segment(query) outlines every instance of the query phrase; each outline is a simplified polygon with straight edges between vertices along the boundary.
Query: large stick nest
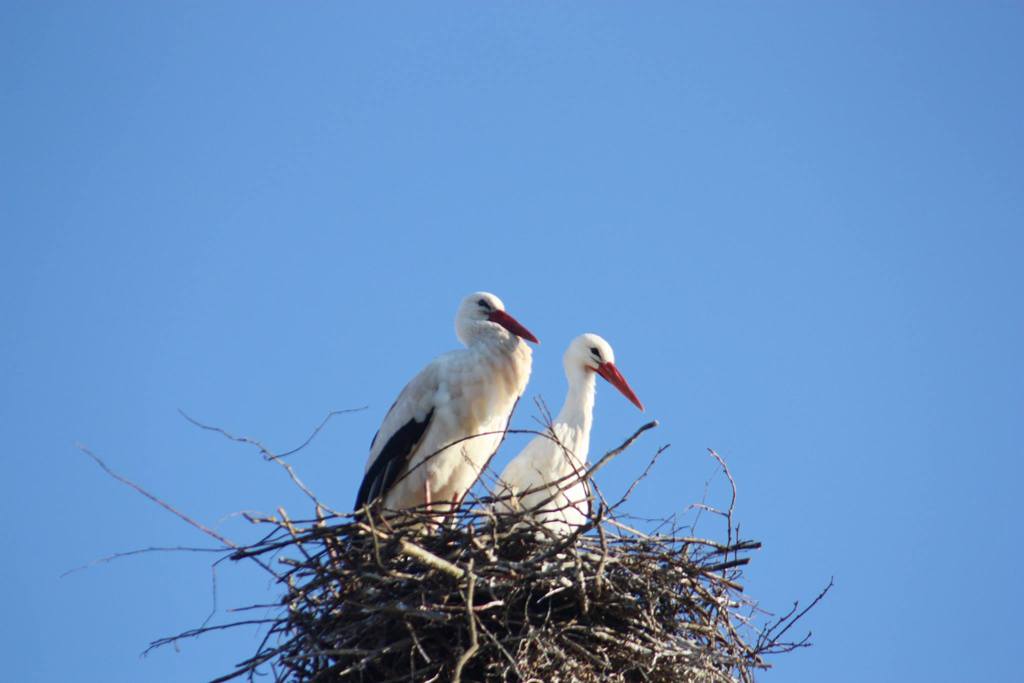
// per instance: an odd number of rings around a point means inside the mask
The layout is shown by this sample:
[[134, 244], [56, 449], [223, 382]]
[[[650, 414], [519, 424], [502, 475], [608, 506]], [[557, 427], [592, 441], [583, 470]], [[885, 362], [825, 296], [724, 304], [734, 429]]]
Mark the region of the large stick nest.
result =
[[744, 616], [737, 568], [748, 560], [738, 555], [759, 545], [744, 541], [729, 545], [671, 534], [652, 536], [626, 532], [609, 520], [594, 522], [593, 532], [556, 542], [546, 538], [528, 523], [518, 526], [496, 523], [481, 513], [457, 526], [422, 534], [414, 525], [384, 529], [369, 520], [332, 525], [292, 525], [235, 556], [272, 555], [286, 549], [298, 551], [300, 558], [286, 558], [284, 606], [260, 652], [236, 671], [239, 675], [264, 662], [272, 664], [276, 681], [422, 681], [433, 680], [712, 681], [749, 680], [751, 670], [764, 664], [765, 643], [748, 644], [741, 634]]
[[[736, 489], [725, 462], [711, 451], [732, 485], [732, 502], [724, 511], [702, 503], [693, 507], [722, 516], [726, 523], [725, 541], [693, 536], [695, 524], [683, 528], [673, 517], [643, 531], [619, 509], [654, 464], [663, 447], [620, 500], [610, 506], [597, 488], [588, 523], [569, 536], [557, 536], [522, 516], [492, 513], [493, 499], [473, 499], [440, 523], [436, 514], [410, 510], [397, 519], [370, 509], [355, 515], [328, 511], [295, 475], [290, 465], [254, 440], [200, 425], [259, 448], [265, 457], [283, 466], [296, 484], [316, 503], [316, 519], [291, 520], [281, 508], [275, 516], [248, 517], [267, 531], [255, 544], [239, 545], [210, 530], [114, 472], [87, 450], [108, 473], [148, 496], [223, 544], [224, 560], [253, 561], [275, 578], [282, 592], [276, 605], [257, 604], [242, 610], [263, 610], [267, 617], [209, 625], [154, 642], [153, 647], [231, 627], [258, 624], [267, 630], [255, 654], [215, 681], [270, 675], [276, 683], [343, 681], [677, 681], [686, 682], [753, 681], [756, 670], [768, 667], [766, 656], [808, 645], [808, 638], [785, 642], [786, 631], [823, 597], [828, 587], [804, 610], [793, 609], [773, 620], [743, 593], [742, 570], [760, 543], [739, 539], [732, 517]], [[587, 478], [657, 423], [644, 426], [585, 473]]]

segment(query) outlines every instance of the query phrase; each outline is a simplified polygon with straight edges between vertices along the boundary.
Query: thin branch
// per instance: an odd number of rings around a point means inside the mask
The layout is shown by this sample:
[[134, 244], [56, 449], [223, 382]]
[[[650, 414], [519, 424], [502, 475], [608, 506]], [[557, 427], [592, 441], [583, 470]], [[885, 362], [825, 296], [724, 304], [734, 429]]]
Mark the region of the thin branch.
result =
[[96, 559], [84, 564], [65, 571], [59, 575], [59, 578], [64, 578], [70, 575], [93, 567], [101, 564], [105, 564], [122, 558], [157, 552], [203, 552], [222, 553], [227, 552], [225, 548], [221, 547], [212, 548], [208, 547], [170, 546], [162, 547], [156, 546], [114, 553]]
[[109, 476], [133, 489], [142, 495], [170, 512], [192, 526], [230, 548], [240, 547], [225, 537], [209, 528], [186, 514], [181, 512], [171, 505], [160, 498], [152, 494], [139, 485], [114, 471], [98, 456], [82, 444], [76, 444], [79, 450], [88, 456], [106, 472]]
[[[318, 507], [334, 512], [331, 508], [322, 503], [313, 492], [300, 479], [291, 464], [284, 461], [281, 456], [276, 455], [259, 441], [250, 437], [234, 435], [219, 427], [205, 424], [193, 418], [179, 408], [179, 413], [189, 422], [202, 429], [220, 434], [226, 438], [235, 442], [252, 446], [259, 450], [264, 459], [275, 463], [284, 469], [293, 483]], [[290, 455], [305, 447], [319, 432], [329, 419], [335, 415], [355, 412], [362, 409], [349, 409], [340, 411], [332, 411], [313, 432], [302, 445], [286, 453]]]
[[727, 525], [727, 542], [731, 545], [733, 529], [733, 517], [737, 496], [737, 490], [734, 478], [733, 478], [726, 462], [714, 449], [708, 448], [710, 455], [718, 462], [728, 479], [731, 489], [731, 498], [729, 507], [726, 513]]

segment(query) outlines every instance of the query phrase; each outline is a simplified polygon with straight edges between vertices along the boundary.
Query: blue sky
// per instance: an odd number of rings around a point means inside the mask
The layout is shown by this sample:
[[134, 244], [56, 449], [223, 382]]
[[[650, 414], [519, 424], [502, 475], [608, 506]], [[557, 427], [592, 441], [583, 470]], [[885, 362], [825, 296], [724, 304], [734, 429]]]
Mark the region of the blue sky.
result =
[[[528, 392], [558, 406], [565, 390], [560, 357], [571, 337], [588, 330], [606, 336], [648, 413], [642, 415], [606, 385], [600, 385], [592, 450], [602, 453], [651, 416], [662, 426], [600, 474], [605, 490], [621, 491], [659, 444], [673, 445], [631, 506], [638, 515], [669, 515], [700, 499], [715, 468], [706, 446], [727, 457], [739, 487], [738, 515], [745, 535], [763, 541], [745, 582], [766, 609], [783, 610], [836, 577], [834, 593], [807, 620], [817, 646], [779, 659], [763, 681], [1010, 680], [1019, 666], [1003, 653], [1015, 649], [1023, 594], [1015, 577], [1023, 402], [1024, 160], [1024, 10], [1015, 3], [451, 3], [446, 5], [303, 3], [8, 3], [0, 6], [0, 311], [0, 414], [5, 431], [3, 599], [11, 614], [5, 642], [10, 680], [180, 681], [209, 679], [251, 653], [259, 640], [252, 631], [209, 637], [139, 658], [149, 640], [198, 625], [212, 607], [208, 561], [199, 555], [142, 555], [58, 579], [63, 571], [106, 554], [145, 546], [202, 544], [198, 533], [104, 475], [73, 447], [84, 442], [116, 469], [231, 537], [252, 537], [239, 510], [308, 512], [303, 496], [255, 453], [188, 426], [177, 409], [282, 449], [296, 445], [333, 408], [368, 407], [335, 420], [293, 463], [324, 499], [342, 508], [353, 499], [370, 438], [399, 388], [431, 357], [456, 345], [451, 321], [462, 294], [491, 289], [541, 339]], [[275, 588], [249, 570], [227, 567], [217, 575], [221, 609], [269, 599]], [[710, 497], [723, 503], [727, 492], [717, 478]], [[529, 400], [514, 422], [530, 426]]]

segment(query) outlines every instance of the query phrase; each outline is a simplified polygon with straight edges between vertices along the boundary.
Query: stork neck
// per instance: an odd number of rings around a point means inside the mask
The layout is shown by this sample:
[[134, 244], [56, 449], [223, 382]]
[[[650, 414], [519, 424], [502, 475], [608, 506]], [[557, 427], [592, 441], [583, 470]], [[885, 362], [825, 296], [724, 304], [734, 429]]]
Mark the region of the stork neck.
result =
[[557, 420], [574, 427], [581, 427], [589, 432], [592, 421], [593, 410], [595, 399], [595, 384], [596, 374], [592, 371], [581, 368], [566, 371], [569, 385], [568, 393]]

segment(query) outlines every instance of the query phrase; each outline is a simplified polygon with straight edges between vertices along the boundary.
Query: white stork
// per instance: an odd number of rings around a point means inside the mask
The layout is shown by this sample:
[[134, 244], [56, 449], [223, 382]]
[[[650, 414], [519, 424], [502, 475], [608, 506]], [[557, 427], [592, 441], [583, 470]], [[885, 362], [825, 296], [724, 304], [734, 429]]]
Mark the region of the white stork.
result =
[[535, 336], [508, 313], [497, 295], [478, 291], [464, 298], [455, 317], [455, 333], [467, 348], [448, 352], [436, 358], [408, 383], [386, 415], [371, 444], [364, 475], [355, 503], [356, 510], [380, 498], [386, 510], [399, 510], [425, 506], [429, 509], [446, 505], [457, 507], [501, 443], [513, 410], [530, 377], [532, 350], [523, 340], [539, 343]]
[[588, 333], [574, 339], [565, 353], [563, 361], [569, 387], [565, 402], [547, 434], [537, 436], [512, 460], [499, 477], [496, 508], [499, 513], [525, 509], [532, 520], [559, 535], [567, 535], [586, 522], [590, 509], [588, 484], [581, 477], [586, 472], [595, 393], [595, 376], [599, 375], [614, 386], [642, 411], [644, 407], [614, 363], [614, 353], [608, 342], [596, 334]]

